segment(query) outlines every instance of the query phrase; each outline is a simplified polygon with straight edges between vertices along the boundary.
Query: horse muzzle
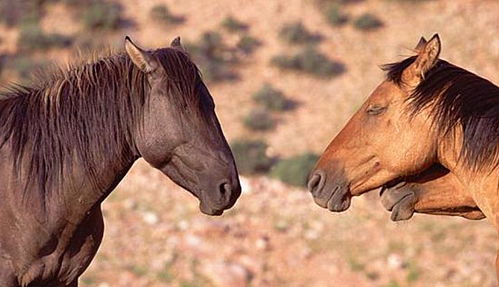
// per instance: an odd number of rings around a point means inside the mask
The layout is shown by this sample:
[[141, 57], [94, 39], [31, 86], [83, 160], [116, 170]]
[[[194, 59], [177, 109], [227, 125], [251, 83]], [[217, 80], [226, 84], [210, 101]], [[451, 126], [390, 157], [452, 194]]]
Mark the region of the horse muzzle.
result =
[[350, 207], [351, 201], [351, 195], [345, 179], [341, 178], [336, 178], [328, 180], [326, 173], [321, 170], [316, 170], [311, 175], [307, 184], [308, 188], [311, 193], [316, 204], [333, 212], [341, 212], [346, 210]]

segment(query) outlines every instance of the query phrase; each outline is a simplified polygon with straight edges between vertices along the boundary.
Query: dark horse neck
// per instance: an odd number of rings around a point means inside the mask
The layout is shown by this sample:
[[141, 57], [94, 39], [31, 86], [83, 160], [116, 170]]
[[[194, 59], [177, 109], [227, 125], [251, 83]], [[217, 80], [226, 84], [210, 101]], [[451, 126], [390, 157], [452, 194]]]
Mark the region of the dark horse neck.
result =
[[[10, 264], [28, 282], [31, 276], [50, 277], [50, 273], [61, 272], [62, 256], [67, 252], [74, 234], [81, 231], [82, 222], [88, 221], [89, 214], [94, 214], [98, 221], [100, 217], [100, 204], [119, 182], [139, 156], [134, 143], [135, 134], [140, 123], [149, 88], [144, 74], [138, 71], [126, 56], [117, 55], [67, 71], [56, 72], [55, 76], [37, 87], [17, 87], [0, 97], [0, 197], [0, 226], [10, 226], [7, 233], [0, 235], [0, 270], [5, 258], [22, 258]], [[75, 248], [83, 250], [84, 242]], [[90, 231], [88, 236], [99, 237]], [[42, 273], [37, 266], [45, 266]], [[36, 260], [43, 262], [35, 265]], [[93, 238], [94, 242], [101, 240]]]
[[[144, 74], [138, 71], [126, 56], [117, 55], [66, 71], [60, 71], [37, 87], [14, 87], [0, 102], [0, 147], [9, 150], [16, 181], [25, 183], [23, 187], [18, 188], [24, 202], [33, 202], [33, 197], [43, 200], [54, 197], [64, 196], [66, 191], [81, 194], [81, 189], [95, 189], [101, 197], [108, 189], [116, 184], [113, 174], [122, 175], [138, 156], [134, 142], [135, 133], [140, 122], [148, 90], [147, 82]], [[49, 203], [43, 202], [46, 208]]]

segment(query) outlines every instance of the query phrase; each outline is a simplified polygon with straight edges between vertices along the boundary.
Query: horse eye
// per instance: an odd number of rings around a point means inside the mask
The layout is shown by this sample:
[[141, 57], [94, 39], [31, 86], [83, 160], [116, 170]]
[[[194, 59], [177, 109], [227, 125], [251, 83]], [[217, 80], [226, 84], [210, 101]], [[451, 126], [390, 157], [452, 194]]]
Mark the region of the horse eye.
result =
[[383, 113], [387, 108], [386, 106], [371, 106], [373, 107], [369, 107], [366, 112], [370, 115], [379, 115]]

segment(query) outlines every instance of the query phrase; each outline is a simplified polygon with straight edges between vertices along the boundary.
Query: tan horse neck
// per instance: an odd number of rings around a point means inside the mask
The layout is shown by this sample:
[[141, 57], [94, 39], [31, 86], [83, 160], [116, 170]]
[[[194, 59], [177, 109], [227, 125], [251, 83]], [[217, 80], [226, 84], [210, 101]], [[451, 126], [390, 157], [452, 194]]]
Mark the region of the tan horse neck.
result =
[[492, 166], [489, 168], [485, 167], [477, 171], [463, 165], [459, 158], [462, 145], [462, 132], [459, 130], [450, 134], [438, 145], [438, 157], [440, 162], [453, 173], [458, 177], [462, 184], [470, 194], [487, 218], [495, 227], [499, 232], [499, 167]]

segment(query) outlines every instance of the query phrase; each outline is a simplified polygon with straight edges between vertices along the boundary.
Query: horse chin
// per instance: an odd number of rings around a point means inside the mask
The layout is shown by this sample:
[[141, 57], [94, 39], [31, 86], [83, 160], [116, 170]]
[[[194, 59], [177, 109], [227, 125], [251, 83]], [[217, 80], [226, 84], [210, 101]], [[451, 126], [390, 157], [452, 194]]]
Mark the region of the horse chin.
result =
[[201, 201], [199, 205], [199, 208], [202, 213], [211, 216], [219, 216], [223, 214], [224, 210], [222, 209], [215, 209], [208, 206]]
[[327, 209], [331, 211], [332, 212], [341, 212], [345, 211], [350, 207], [351, 203], [351, 196], [349, 193], [345, 194], [339, 193], [341, 192], [335, 192], [337, 193], [333, 193], [333, 194], [327, 203]]

